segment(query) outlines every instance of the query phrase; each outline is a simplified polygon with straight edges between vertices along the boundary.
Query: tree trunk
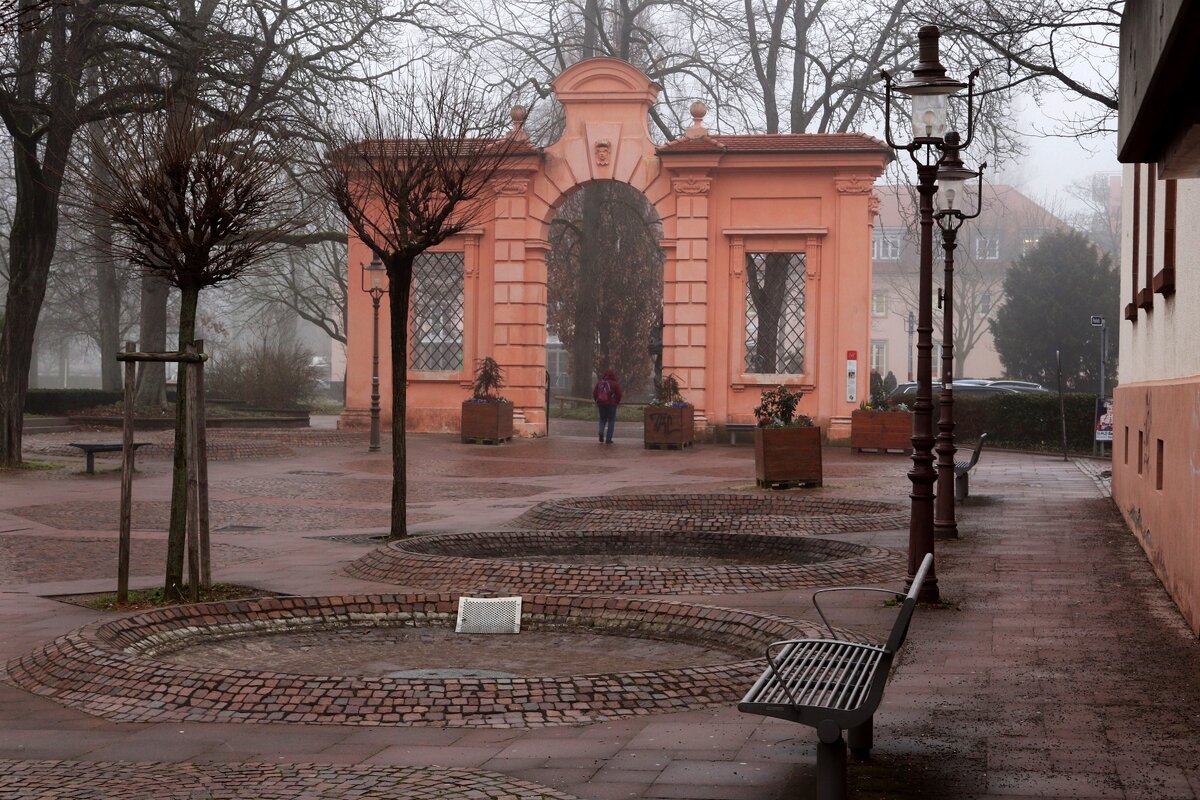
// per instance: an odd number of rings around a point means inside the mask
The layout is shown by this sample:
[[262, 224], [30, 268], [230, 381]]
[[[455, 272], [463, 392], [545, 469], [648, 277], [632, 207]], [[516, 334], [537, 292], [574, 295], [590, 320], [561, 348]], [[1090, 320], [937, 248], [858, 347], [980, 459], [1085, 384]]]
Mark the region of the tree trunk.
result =
[[778, 346], [779, 324], [786, 293], [790, 255], [786, 253], [772, 253], [766, 255], [761, 273], [751, 259], [747, 259], [747, 281], [757, 318], [757, 332], [755, 345], [756, 366], [761, 373], [773, 374], [778, 372]]
[[596, 341], [601, 299], [599, 290], [601, 266], [600, 239], [599, 232], [603, 200], [603, 187], [594, 184], [583, 188], [583, 207], [580, 225], [579, 260], [579, 278], [577, 284], [576, 315], [571, 352], [572, 395], [579, 397], [591, 397], [592, 377], [595, 366]]
[[58, 225], [58, 189], [42, 181], [31, 161], [15, 144], [14, 175], [17, 185], [16, 200], [10, 234], [10, 270], [3, 325], [0, 335], [0, 466], [11, 467], [21, 464], [23, 422], [22, 416], [39, 313], [45, 296], [48, 275], [54, 252]]
[[[144, 352], [166, 352], [167, 308], [170, 286], [157, 276], [146, 274], [141, 280], [140, 337], [139, 348]], [[165, 379], [165, 364], [158, 362], [142, 362], [139, 367], [135, 406], [161, 408], [166, 406]]]
[[405, 437], [407, 396], [408, 342], [408, 323], [414, 256], [403, 256], [397, 260], [388, 264], [392, 389], [392, 453], [393, 479], [390, 528], [390, 538], [396, 539], [407, 538], [406, 510], [407, 504], [406, 442]]
[[[189, 440], [186, 397], [188, 370], [181, 366], [177, 371], [176, 410], [171, 507], [167, 546], [166, 572], [164, 592], [168, 598], [183, 599], [184, 554], [186, 549], [187, 507], [187, 464]], [[195, 326], [199, 289], [191, 287], [182, 290], [179, 326], [179, 338], [180, 348], [195, 340]]]

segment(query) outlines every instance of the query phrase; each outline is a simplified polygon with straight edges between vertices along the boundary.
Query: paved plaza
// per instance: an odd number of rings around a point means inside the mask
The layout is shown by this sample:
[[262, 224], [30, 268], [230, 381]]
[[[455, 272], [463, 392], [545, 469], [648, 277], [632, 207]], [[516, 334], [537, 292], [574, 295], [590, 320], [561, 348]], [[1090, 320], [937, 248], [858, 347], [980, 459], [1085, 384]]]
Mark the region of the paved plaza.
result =
[[[491, 725], [319, 724], [300, 715], [252, 721], [205, 721], [143, 705], [120, 722], [86, 702], [68, 703], [20, 688], [16, 663], [53, 640], [121, 618], [47, 598], [114, 588], [119, 462], [101, 458], [93, 477], [49, 435], [29, 438], [32, 457], [62, 462], [61, 469], [0, 474], [0, 665], [0, 800], [12, 798], [515, 798], [779, 800], [814, 796], [815, 734], [806, 727], [739, 713], [722, 680], [680, 705], [650, 703], [632, 714], [599, 714], [583, 724], [534, 724], [518, 712]], [[876, 719], [876, 743], [870, 763], [850, 765], [851, 793], [858, 798], [1196, 798], [1200, 792], [1200, 646], [1182, 621], [1108, 497], [1098, 463], [986, 450], [959, 513], [960, 540], [939, 544], [937, 572], [945, 608], [920, 608]], [[450, 589], [398, 582], [404, 570], [350, 568], [378, 546], [388, 520], [389, 455], [367, 454], [365, 437], [353, 433], [221, 433], [210, 467], [214, 577], [286, 595], [359, 598]], [[463, 445], [452, 435], [418, 434], [410, 437], [410, 519], [414, 531], [442, 533], [501, 530], [541, 503], [578, 497], [753, 494], [753, 450], [706, 444], [684, 451], [646, 451], [633, 425], [620, 424], [615, 446], [599, 446], [589, 423], [553, 423], [550, 437], [491, 447]], [[658, 583], [621, 604], [621, 613], [703, 606], [735, 610], [686, 612], [707, 619], [818, 622], [809, 602], [812, 582], [797, 579], [766, 592], [736, 582], [686, 595]], [[910, 459], [826, 449], [824, 487], [783, 493], [787, 496], [906, 505]], [[133, 583], [152, 587], [161, 576], [170, 462], [143, 450], [135, 483]], [[835, 573], [897, 587], [908, 533], [892, 514], [881, 513], [883, 530], [836, 529], [819, 534], [872, 554], [871, 570]], [[834, 624], [867, 637], [883, 635], [896, 611], [874, 597], [844, 595], [830, 602]], [[614, 653], [584, 649], [567, 655], [574, 677], [608, 671]], [[505, 668], [503, 645], [490, 646], [498, 670]]]

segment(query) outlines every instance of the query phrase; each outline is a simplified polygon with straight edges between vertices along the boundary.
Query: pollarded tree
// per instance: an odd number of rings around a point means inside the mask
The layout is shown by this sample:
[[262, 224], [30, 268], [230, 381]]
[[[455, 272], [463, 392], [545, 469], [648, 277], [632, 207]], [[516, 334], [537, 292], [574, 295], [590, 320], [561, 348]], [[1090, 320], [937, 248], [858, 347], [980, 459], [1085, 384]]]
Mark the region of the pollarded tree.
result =
[[[200, 291], [239, 278], [281, 246], [282, 235], [291, 229], [292, 191], [280, 171], [284, 157], [279, 145], [265, 136], [241, 132], [208, 138], [198, 134], [198, 124], [178, 124], [180, 118], [194, 120], [191, 113], [167, 113], [145, 119], [135, 135], [117, 137], [108, 149], [107, 180], [90, 186], [99, 204], [123, 235], [114, 241], [117, 252], [137, 266], [179, 290], [181, 299], [178, 334], [179, 347], [194, 341]], [[175, 453], [172, 501], [165, 583], [167, 596], [182, 597], [186, 523], [185, 499], [188, 441], [184, 402], [176, 402]], [[179, 370], [177, 390], [180, 401], [186, 394], [188, 370]]]
[[372, 111], [359, 117], [357, 125], [345, 132], [335, 134], [324, 175], [328, 192], [349, 223], [350, 231], [384, 264], [388, 277], [388, 305], [390, 316], [393, 484], [390, 537], [406, 538], [406, 461], [405, 428], [409, 339], [409, 315], [415, 262], [423, 252], [491, 217], [499, 172], [514, 152], [534, 152], [525, 138], [504, 135], [507, 123], [499, 105], [487, 101], [477, 92], [475, 81], [449, 73], [418, 85], [403, 87], [373, 105]]
[[[1082, 234], [1071, 230], [1060, 230], [1043, 236], [1039, 243], [1009, 269], [1004, 282], [1004, 300], [990, 324], [995, 346], [1008, 377], [1034, 381], [1050, 387], [1057, 386], [1055, 350], [1061, 352], [1063, 389], [1087, 392], [1099, 386], [1099, 329], [1090, 327], [1089, 316], [1099, 314], [1111, 321], [1118, 319], [1119, 276], [1110, 259]], [[1108, 376], [1115, 376], [1115, 363], [1108, 363]]]

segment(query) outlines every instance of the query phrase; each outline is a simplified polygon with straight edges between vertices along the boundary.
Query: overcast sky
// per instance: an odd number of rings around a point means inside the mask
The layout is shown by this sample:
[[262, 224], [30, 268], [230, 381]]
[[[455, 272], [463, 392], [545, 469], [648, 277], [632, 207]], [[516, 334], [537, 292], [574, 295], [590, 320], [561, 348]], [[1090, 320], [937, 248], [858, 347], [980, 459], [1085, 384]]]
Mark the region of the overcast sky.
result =
[[1029, 149], [1029, 154], [1022, 162], [1008, 164], [999, 177], [1002, 182], [1017, 186], [1026, 194], [1040, 201], [1060, 205], [1062, 210], [1073, 210], [1079, 208], [1079, 202], [1064, 190], [1072, 183], [1098, 173], [1120, 172], [1120, 165], [1116, 159], [1116, 134], [1112, 133], [1083, 139], [1046, 135], [1051, 132], [1064, 130], [1063, 120], [1082, 110], [1082, 101], [1070, 102], [1059, 94], [1047, 94], [1036, 104], [1026, 99], [1017, 115]]

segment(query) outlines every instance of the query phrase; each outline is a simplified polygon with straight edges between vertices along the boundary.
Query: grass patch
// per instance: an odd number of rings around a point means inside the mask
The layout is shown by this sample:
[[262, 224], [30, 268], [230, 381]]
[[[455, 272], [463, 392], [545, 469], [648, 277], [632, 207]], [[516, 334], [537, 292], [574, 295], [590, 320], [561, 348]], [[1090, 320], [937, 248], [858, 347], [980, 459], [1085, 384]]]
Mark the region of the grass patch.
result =
[[344, 407], [341, 402], [333, 400], [321, 400], [310, 403], [307, 407], [312, 415], [340, 415]]
[[12, 466], [0, 466], [0, 472], [44, 471], [50, 471], [64, 468], [66, 465], [59, 462], [54, 462], [34, 460], [24, 460], [19, 464]]
[[[130, 590], [127, 603], [118, 603], [116, 592], [107, 593], [61, 596], [51, 598], [61, 602], [101, 611], [128, 611], [145, 610], [189, 603], [189, 599], [181, 600], [165, 597], [162, 587], [145, 589]], [[211, 588], [200, 593], [200, 602], [222, 601], [271, 596], [275, 593], [237, 584], [214, 584]], [[185, 598], [188, 594], [185, 586]]]
[[[560, 411], [557, 407], [552, 406], [550, 415], [552, 419], [564, 419], [590, 421], [598, 421], [598, 411], [594, 405], [569, 408], [565, 408]], [[643, 412], [643, 406], [639, 405], [618, 405], [617, 421], [626, 422], [642, 422], [644, 417]]]

